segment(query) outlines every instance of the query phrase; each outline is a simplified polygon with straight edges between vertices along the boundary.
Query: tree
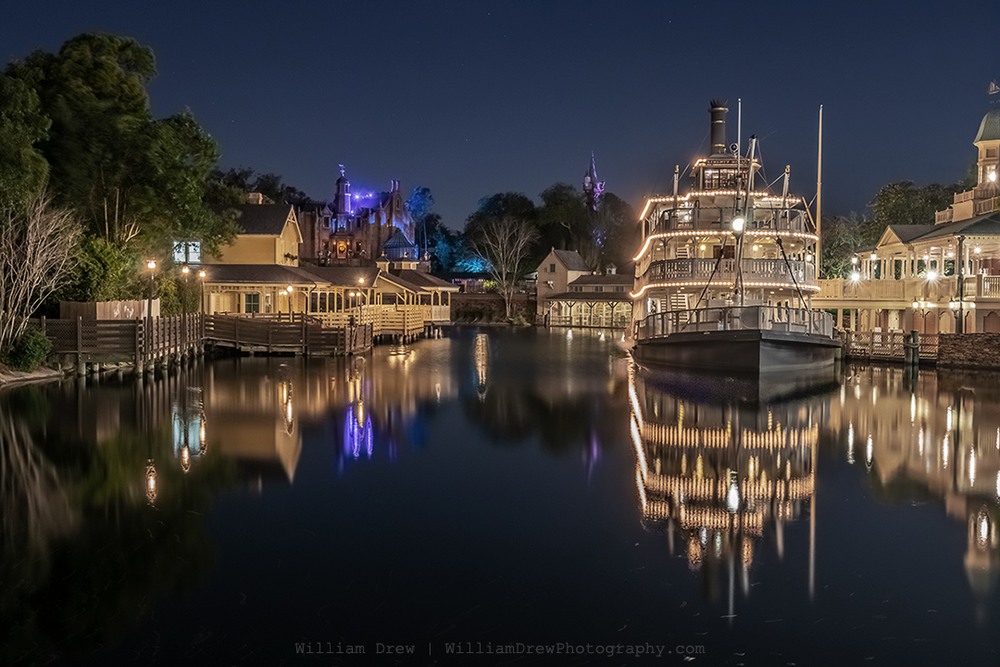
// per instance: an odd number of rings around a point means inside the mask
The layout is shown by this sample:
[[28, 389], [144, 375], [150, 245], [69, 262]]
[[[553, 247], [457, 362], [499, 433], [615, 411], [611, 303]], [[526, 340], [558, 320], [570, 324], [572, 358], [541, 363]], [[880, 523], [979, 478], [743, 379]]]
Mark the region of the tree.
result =
[[25, 82], [9, 77], [0, 76], [0, 211], [8, 211], [21, 205], [32, 193], [41, 190], [48, 175], [48, 164], [36, 145], [47, 136], [50, 121], [42, 114], [37, 93]]
[[540, 194], [542, 204], [538, 211], [538, 220], [541, 239], [540, 250], [544, 255], [550, 248], [567, 249], [579, 249], [581, 240], [587, 237], [588, 213], [583, 196], [573, 186], [566, 183], [555, 183]]
[[597, 210], [589, 212], [588, 218], [591, 222], [589, 237], [594, 256], [593, 261], [587, 261], [596, 268], [603, 269], [612, 263], [621, 269], [632, 265], [632, 258], [639, 249], [641, 238], [641, 229], [634, 209], [625, 201], [611, 192], [605, 192], [601, 197]]
[[951, 204], [954, 193], [963, 189], [961, 183], [945, 186], [938, 184], [932, 184], [918, 188], [910, 181], [901, 181], [888, 184], [882, 187], [869, 204], [875, 224], [882, 229], [889, 225], [926, 224], [934, 224], [935, 212], [944, 209]]
[[67, 281], [76, 255], [76, 247], [81, 231], [74, 215], [67, 210], [54, 207], [49, 195], [39, 194], [30, 199], [21, 211], [11, 212], [0, 223], [0, 351], [6, 351], [26, 331], [29, 317], [54, 293]]
[[883, 230], [870, 218], [852, 212], [847, 216], [825, 216], [822, 222], [822, 275], [827, 278], [847, 277], [852, 265], [849, 259], [861, 249], [874, 246]]
[[470, 240], [471, 247], [478, 256], [489, 262], [492, 273], [504, 302], [506, 320], [512, 320], [512, 303], [518, 280], [526, 273], [529, 266], [527, 261], [532, 247], [538, 237], [537, 230], [527, 221], [508, 214], [498, 218], [488, 218], [481, 221], [475, 228]]
[[[90, 236], [98, 237], [122, 252], [167, 258], [177, 240], [198, 240], [209, 253], [230, 240], [235, 231], [232, 218], [215, 213], [209, 205], [208, 177], [219, 155], [215, 143], [187, 112], [158, 120], [152, 117], [146, 87], [156, 72], [153, 51], [131, 39], [110, 35], [82, 34], [66, 42], [56, 54], [37, 51], [22, 62], [13, 62], [0, 75], [0, 91], [19, 91], [21, 118], [31, 118], [31, 98], [22, 94], [25, 87], [36, 96], [42, 120], [28, 123], [21, 139], [14, 138], [15, 147], [22, 148], [15, 160], [31, 163], [32, 153], [24, 151], [25, 137], [33, 137], [33, 146], [48, 167], [48, 187], [56, 206], [72, 210]], [[131, 280], [110, 291], [127, 291]], [[36, 180], [40, 165], [35, 165], [31, 182]], [[79, 284], [99, 284], [94, 277]], [[0, 159], [0, 180], [5, 168]]]

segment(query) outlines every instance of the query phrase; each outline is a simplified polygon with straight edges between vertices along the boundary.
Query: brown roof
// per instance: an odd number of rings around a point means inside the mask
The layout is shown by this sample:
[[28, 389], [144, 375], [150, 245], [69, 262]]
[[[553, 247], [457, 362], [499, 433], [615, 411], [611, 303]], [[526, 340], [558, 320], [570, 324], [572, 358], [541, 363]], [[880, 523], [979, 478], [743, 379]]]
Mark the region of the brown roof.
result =
[[272, 284], [292, 284], [315, 283], [316, 278], [305, 273], [296, 267], [267, 264], [207, 264], [202, 266], [206, 273], [206, 283], [249, 283]]
[[546, 300], [551, 301], [555, 300], [572, 301], [584, 301], [595, 302], [600, 301], [631, 302], [628, 292], [591, 292], [565, 292], [549, 295]]
[[610, 275], [590, 275], [580, 276], [568, 284], [581, 286], [588, 285], [613, 285], [618, 286], [622, 285], [631, 286], [635, 283], [633, 276], [622, 274], [612, 274]]
[[390, 272], [395, 276], [399, 277], [408, 282], [426, 288], [435, 288], [442, 290], [457, 291], [458, 287], [449, 282], [436, 277], [428, 273], [411, 269], [398, 269]]
[[[334, 285], [355, 287], [361, 284], [372, 286], [379, 272], [377, 267], [360, 267], [338, 266], [319, 267], [309, 265], [298, 269], [315, 277], [318, 281]], [[363, 284], [360, 279], [364, 280]]]
[[290, 205], [282, 204], [246, 204], [235, 207], [241, 213], [237, 223], [243, 234], [260, 235], [281, 235], [292, 208]]
[[586, 264], [581, 256], [577, 251], [563, 250], [554, 250], [552, 251], [568, 270], [577, 271], [591, 271], [590, 267]]

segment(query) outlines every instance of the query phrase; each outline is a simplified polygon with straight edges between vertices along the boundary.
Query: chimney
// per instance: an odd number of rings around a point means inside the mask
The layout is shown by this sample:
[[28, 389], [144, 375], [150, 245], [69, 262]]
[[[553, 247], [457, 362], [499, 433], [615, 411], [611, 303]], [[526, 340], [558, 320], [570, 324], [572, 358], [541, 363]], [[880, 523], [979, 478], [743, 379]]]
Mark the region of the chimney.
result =
[[726, 137], [725, 116], [728, 110], [724, 102], [717, 100], [712, 100], [710, 112], [711, 116], [710, 134], [712, 155], [720, 155], [727, 153]]
[[262, 193], [256, 192], [251, 192], [246, 194], [246, 203], [254, 205], [262, 205], [264, 202], [264, 198]]

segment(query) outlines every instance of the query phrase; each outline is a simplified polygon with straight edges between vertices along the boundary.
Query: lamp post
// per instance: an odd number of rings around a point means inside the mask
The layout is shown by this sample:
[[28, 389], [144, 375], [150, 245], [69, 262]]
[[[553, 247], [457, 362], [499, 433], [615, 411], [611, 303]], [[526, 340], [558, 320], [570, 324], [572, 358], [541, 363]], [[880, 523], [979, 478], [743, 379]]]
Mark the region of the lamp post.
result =
[[204, 297], [204, 286], [207, 275], [206, 271], [202, 269], [198, 271], [199, 285], [200, 286], [199, 293], [199, 312], [203, 314], [205, 310]]
[[181, 272], [183, 280], [183, 290], [181, 296], [182, 314], [186, 316], [187, 312], [187, 304], [186, 300], [188, 296], [188, 279], [191, 271], [189, 266], [185, 264], [181, 267]]
[[955, 259], [958, 269], [956, 272], [957, 276], [956, 285], [957, 294], [956, 299], [957, 303], [956, 307], [957, 311], [956, 329], [956, 333], [960, 334], [964, 333], [964, 310], [963, 306], [965, 265], [964, 247], [965, 235], [959, 235], [957, 241], [957, 255]]
[[738, 305], [742, 306], [744, 302], [743, 286], [742, 265], [743, 233], [745, 229], [746, 220], [742, 215], [738, 215], [731, 220], [731, 228], [736, 240], [736, 290], [738, 298]]

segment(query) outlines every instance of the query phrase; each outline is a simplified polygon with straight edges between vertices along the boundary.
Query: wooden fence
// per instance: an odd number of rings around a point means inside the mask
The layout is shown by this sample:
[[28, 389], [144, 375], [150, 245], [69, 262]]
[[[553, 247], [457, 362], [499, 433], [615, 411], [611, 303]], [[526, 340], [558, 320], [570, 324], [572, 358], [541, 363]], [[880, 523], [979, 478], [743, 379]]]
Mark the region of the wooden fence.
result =
[[55, 319], [42, 318], [31, 322], [51, 340], [53, 354], [74, 357], [77, 364], [131, 362], [140, 367], [199, 352], [206, 343], [239, 349], [243, 351], [284, 352], [307, 355], [345, 355], [370, 349], [372, 341], [372, 325], [368, 323], [333, 328], [307, 317], [287, 318], [249, 318], [233, 316], [189, 314], [151, 319], [119, 320]]
[[[847, 332], [844, 345], [844, 354], [845, 358], [882, 361], [905, 362], [906, 358], [907, 339], [909, 334], [901, 332]], [[931, 364], [936, 363], [938, 350], [938, 334], [919, 334], [917, 340], [919, 362]]]
[[209, 315], [205, 318], [204, 337], [207, 342], [239, 349], [244, 351], [285, 352], [307, 355], [344, 355], [370, 349], [372, 337], [372, 324], [364, 323], [334, 328], [325, 326], [309, 317], [300, 317], [291, 321], [284, 319], [245, 318], [236, 316]]

